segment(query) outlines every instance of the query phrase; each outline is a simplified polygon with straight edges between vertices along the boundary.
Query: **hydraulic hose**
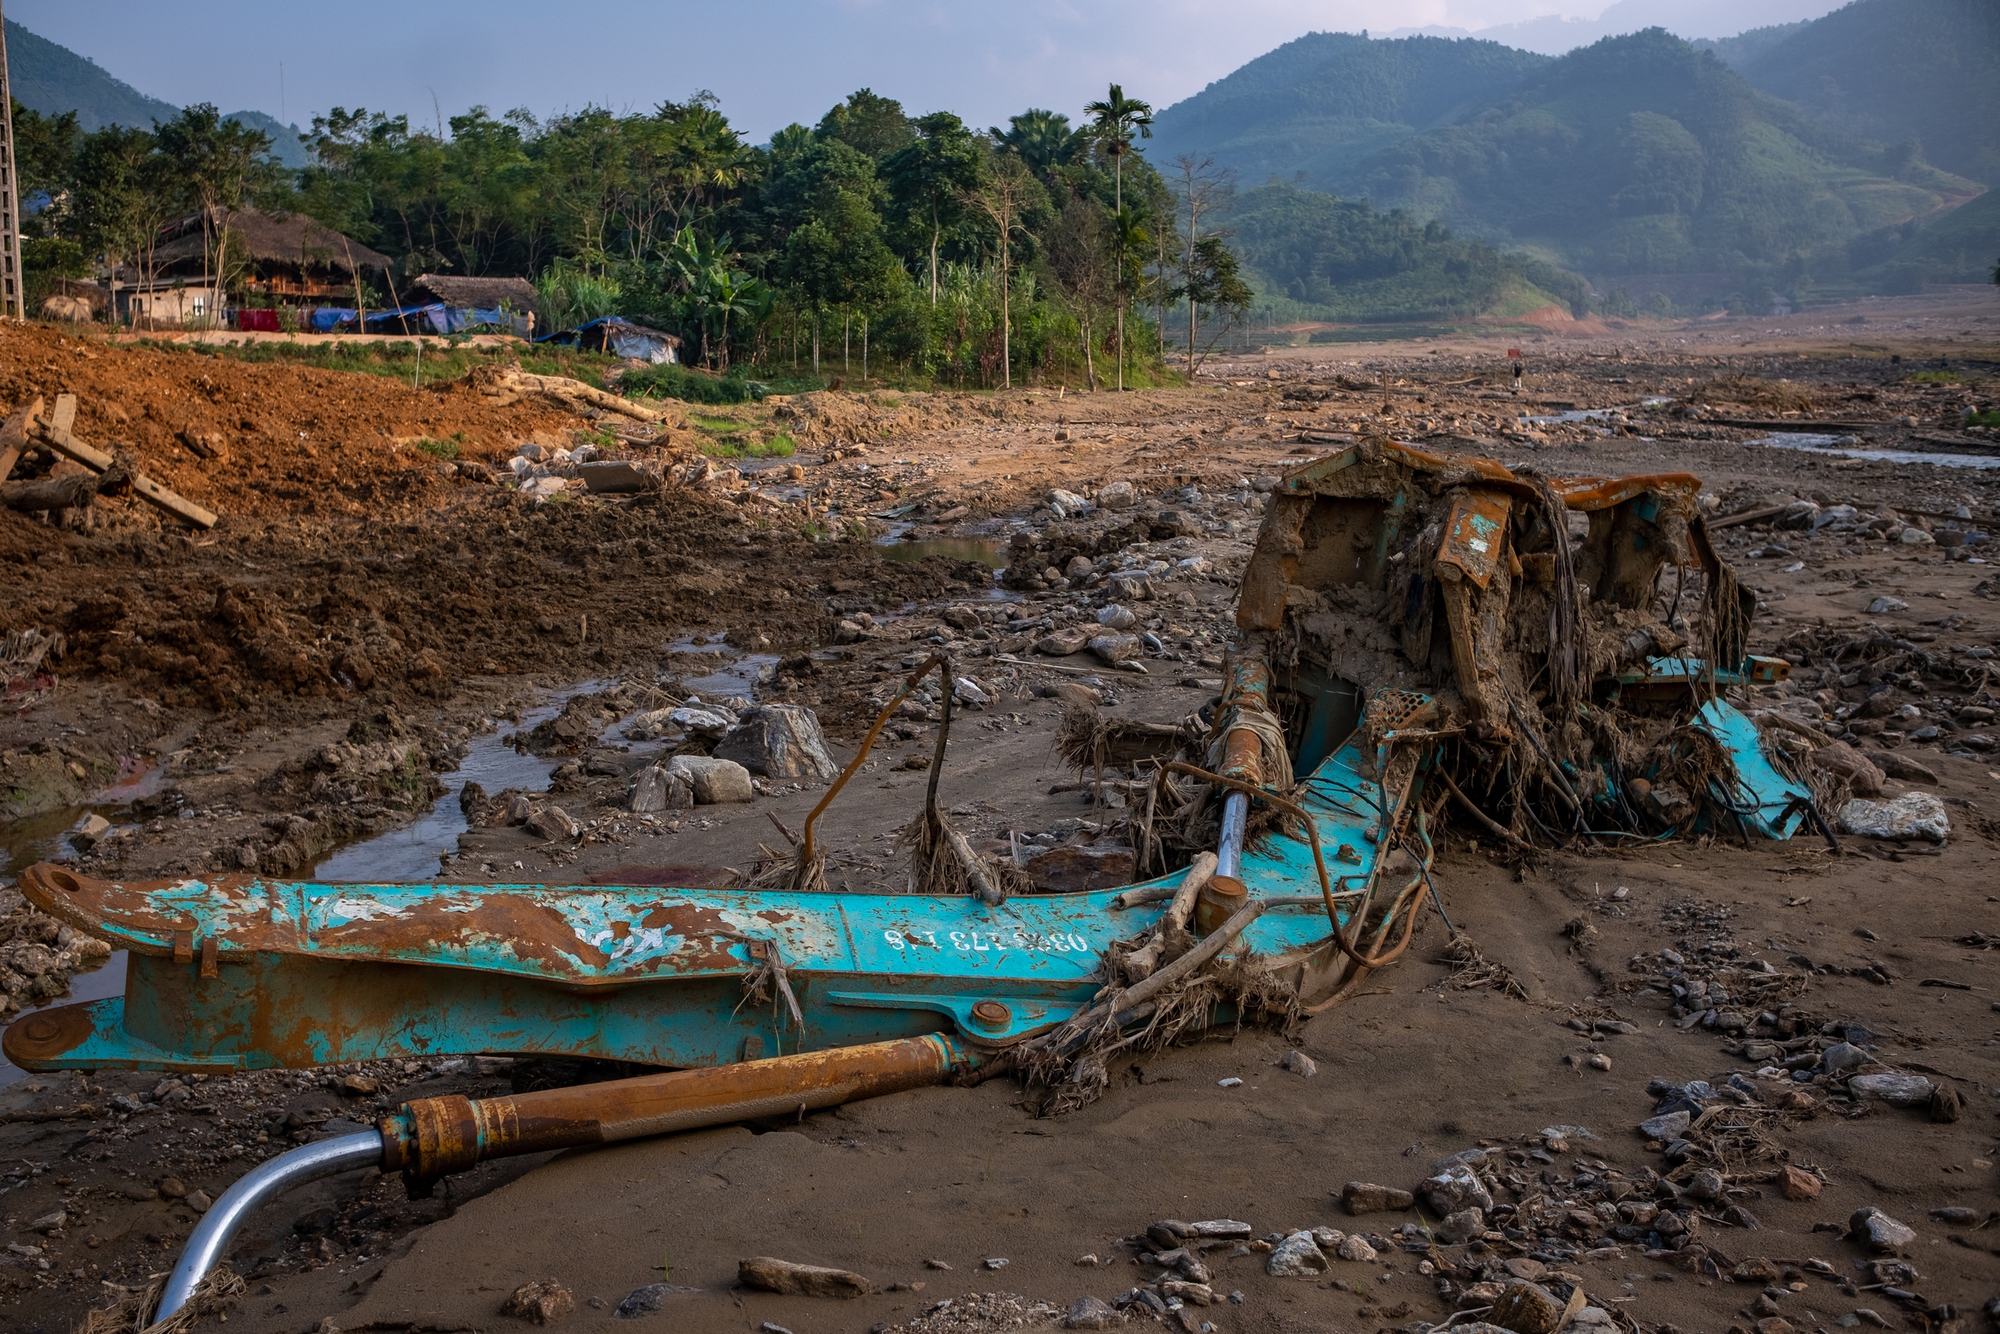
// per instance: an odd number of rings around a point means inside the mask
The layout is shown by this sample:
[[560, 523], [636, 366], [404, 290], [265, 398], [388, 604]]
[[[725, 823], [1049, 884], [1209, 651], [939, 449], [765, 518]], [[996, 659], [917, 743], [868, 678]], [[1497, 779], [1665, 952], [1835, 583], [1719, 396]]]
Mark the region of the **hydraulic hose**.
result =
[[252, 1213], [265, 1202], [311, 1181], [366, 1167], [402, 1172], [420, 1190], [440, 1177], [494, 1158], [607, 1143], [761, 1117], [806, 1113], [858, 1099], [938, 1084], [979, 1064], [979, 1057], [945, 1034], [932, 1035], [480, 1100], [454, 1095], [409, 1102], [373, 1130], [321, 1141], [286, 1152], [252, 1170], [223, 1193], [198, 1224], [164, 1289], [155, 1321], [167, 1318], [184, 1306]]

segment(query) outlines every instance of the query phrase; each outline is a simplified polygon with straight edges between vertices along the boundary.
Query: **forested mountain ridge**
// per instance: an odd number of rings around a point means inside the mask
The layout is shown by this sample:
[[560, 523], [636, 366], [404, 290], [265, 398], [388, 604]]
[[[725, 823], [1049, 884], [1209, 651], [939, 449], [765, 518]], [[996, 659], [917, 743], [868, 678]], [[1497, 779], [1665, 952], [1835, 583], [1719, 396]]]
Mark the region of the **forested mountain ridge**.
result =
[[1978, 185], [1823, 125], [1797, 109], [1762, 94], [1720, 60], [1656, 29], [1601, 41], [1557, 60], [1455, 124], [1406, 139], [1357, 166], [1352, 183], [1379, 206], [1405, 207], [1500, 240], [1540, 245], [1589, 271], [1611, 273], [1741, 268], [1830, 253], [1857, 236], [1978, 193]]
[[1891, 145], [1914, 137], [1930, 163], [1989, 185], [2000, 185], [2000, 5], [1988, 0], [1858, 0], [1818, 20], [1785, 28], [1779, 40], [1746, 45], [1740, 57], [1721, 51], [1759, 90], [1794, 103], [1830, 126]]
[[1312, 33], [1269, 52], [1157, 116], [1155, 156], [1164, 161], [1182, 153], [1212, 154], [1232, 166], [1246, 183], [1257, 184], [1272, 175], [1296, 179], [1301, 171], [1315, 188], [1334, 188], [1362, 159], [1415, 133], [1451, 122], [1550, 62], [1550, 58], [1484, 41], [1413, 37], [1384, 41], [1346, 33]]

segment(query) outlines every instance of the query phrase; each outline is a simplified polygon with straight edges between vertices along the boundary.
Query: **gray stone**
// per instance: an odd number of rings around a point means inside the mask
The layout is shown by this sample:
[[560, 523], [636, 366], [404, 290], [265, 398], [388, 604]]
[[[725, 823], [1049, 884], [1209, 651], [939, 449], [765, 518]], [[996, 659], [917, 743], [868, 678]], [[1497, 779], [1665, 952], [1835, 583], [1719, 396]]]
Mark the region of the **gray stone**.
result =
[[1345, 1261], [1368, 1263], [1377, 1260], [1377, 1253], [1371, 1245], [1359, 1236], [1349, 1235], [1338, 1244], [1336, 1252], [1339, 1258]]
[[1493, 1207], [1493, 1200], [1489, 1192], [1470, 1167], [1460, 1163], [1448, 1167], [1421, 1182], [1419, 1191], [1432, 1210], [1441, 1217], [1469, 1208], [1489, 1210]]
[[1282, 1067], [1303, 1078], [1311, 1078], [1316, 1076], [1318, 1072], [1316, 1063], [1301, 1051], [1291, 1050], [1281, 1063]]
[[1365, 1182], [1351, 1181], [1346, 1183], [1341, 1192], [1342, 1203], [1350, 1215], [1360, 1215], [1377, 1212], [1408, 1210], [1414, 1203], [1414, 1196], [1412, 1192]]
[[1866, 609], [1866, 614], [1879, 615], [1908, 610], [1909, 604], [1904, 600], [1882, 594], [1871, 600]]
[[735, 761], [750, 772], [771, 778], [828, 781], [838, 776], [840, 768], [831, 757], [814, 711], [799, 705], [773, 704], [747, 709], [714, 749], [714, 758]]
[[713, 739], [720, 739], [737, 721], [733, 715], [724, 710], [695, 707], [678, 707], [668, 710], [668, 720], [687, 733]]
[[103, 816], [94, 812], [87, 814], [78, 820], [70, 831], [70, 840], [79, 850], [87, 851], [103, 838], [111, 827], [110, 821]]
[[188, 1207], [198, 1214], [205, 1213], [213, 1204], [212, 1198], [204, 1191], [197, 1189], [189, 1193], [185, 1198], [185, 1202]]
[[1133, 484], [1127, 481], [1115, 481], [1099, 489], [1096, 499], [1097, 503], [1101, 508], [1108, 510], [1120, 510], [1132, 507], [1139, 500], [1139, 492]]
[[1085, 1295], [1074, 1302], [1061, 1323], [1064, 1329], [1102, 1330], [1118, 1327], [1127, 1323], [1126, 1316], [1097, 1297]]
[[1470, 1208], [1446, 1216], [1438, 1226], [1437, 1232], [1448, 1244], [1461, 1245], [1485, 1233], [1485, 1217], [1479, 1208]]
[[1872, 1097], [1895, 1106], [1910, 1108], [1928, 1106], [1934, 1093], [1934, 1085], [1924, 1076], [1891, 1073], [1857, 1075], [1848, 1080], [1847, 1087], [1850, 1093], [1859, 1097]]
[[1127, 601], [1140, 601], [1151, 600], [1158, 594], [1153, 577], [1143, 571], [1126, 570], [1107, 575], [1106, 588], [1111, 596]]
[[640, 772], [633, 788], [630, 809], [637, 814], [661, 814], [670, 810], [686, 809], [696, 803], [691, 783], [684, 775], [672, 773], [666, 766], [655, 764]]
[[1252, 1225], [1232, 1218], [1199, 1221], [1189, 1225], [1193, 1236], [1206, 1239], [1248, 1239], [1252, 1234]]
[[558, 806], [544, 806], [531, 814], [526, 823], [529, 830], [547, 841], [573, 839], [582, 833], [581, 826]]
[[1272, 1250], [1266, 1262], [1267, 1274], [1276, 1277], [1316, 1278], [1327, 1271], [1329, 1262], [1309, 1231], [1301, 1231], [1289, 1235]]
[[1868, 1062], [1870, 1058], [1864, 1050], [1847, 1042], [1842, 1042], [1826, 1049], [1821, 1058], [1821, 1068], [1831, 1074], [1856, 1067]]
[[1665, 1141], [1677, 1138], [1686, 1130], [1693, 1119], [1689, 1111], [1683, 1109], [1650, 1118], [1638, 1125], [1639, 1132], [1647, 1138]]
[[1857, 1210], [1851, 1215], [1849, 1229], [1851, 1237], [1876, 1252], [1893, 1253], [1914, 1244], [1917, 1238], [1916, 1232], [1875, 1207], [1869, 1206]]
[[614, 1313], [618, 1318], [634, 1319], [662, 1311], [668, 1298], [677, 1295], [693, 1294], [701, 1290], [692, 1287], [662, 1283], [645, 1285], [632, 1291], [616, 1308]]
[[755, 795], [748, 770], [732, 760], [703, 756], [676, 756], [669, 763], [669, 773], [683, 775], [692, 787], [696, 802], [703, 805], [749, 802]]
[[1112, 631], [1129, 631], [1137, 622], [1138, 616], [1127, 607], [1114, 603], [1097, 610], [1096, 617], [1098, 624]]
[[1105, 663], [1114, 665], [1138, 658], [1141, 651], [1141, 641], [1135, 636], [1128, 634], [1106, 634], [1091, 638], [1088, 642], [1089, 649]]
[[1094, 572], [1094, 564], [1088, 556], [1078, 555], [1072, 557], [1063, 570], [1064, 576], [1074, 582], [1087, 578]]
[[1046, 503], [1061, 517], [1065, 518], [1086, 512], [1092, 507], [1089, 501], [1074, 493], [1057, 487], [1048, 492], [1045, 497]]

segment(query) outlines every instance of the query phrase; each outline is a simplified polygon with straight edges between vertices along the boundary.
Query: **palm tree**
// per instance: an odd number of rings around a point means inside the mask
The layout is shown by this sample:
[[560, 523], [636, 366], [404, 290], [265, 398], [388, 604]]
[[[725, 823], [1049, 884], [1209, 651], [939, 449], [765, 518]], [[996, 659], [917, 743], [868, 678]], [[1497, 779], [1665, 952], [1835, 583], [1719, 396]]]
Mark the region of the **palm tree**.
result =
[[1046, 178], [1051, 169], [1067, 159], [1077, 136], [1065, 114], [1044, 109], [1032, 108], [1009, 118], [1010, 129], [1004, 131], [994, 126], [988, 132], [1000, 150], [1018, 155], [1040, 177]]
[[[1122, 216], [1122, 160], [1133, 148], [1134, 131], [1141, 138], [1152, 138], [1152, 111], [1149, 103], [1124, 97], [1121, 84], [1110, 84], [1107, 99], [1086, 104], [1085, 111], [1092, 119], [1090, 130], [1114, 164], [1115, 212]], [[1125, 357], [1124, 320], [1125, 294], [1125, 233], [1122, 229], [1114, 234], [1119, 246], [1119, 299], [1117, 308], [1118, 388], [1122, 391]]]

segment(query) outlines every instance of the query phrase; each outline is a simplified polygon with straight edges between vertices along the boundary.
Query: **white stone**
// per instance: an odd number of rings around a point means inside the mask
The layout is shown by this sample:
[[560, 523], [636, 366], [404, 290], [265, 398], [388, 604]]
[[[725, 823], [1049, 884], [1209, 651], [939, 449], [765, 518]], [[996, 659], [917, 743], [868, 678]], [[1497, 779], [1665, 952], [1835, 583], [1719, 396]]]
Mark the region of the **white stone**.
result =
[[1846, 832], [1862, 836], [1893, 840], [1921, 838], [1941, 844], [1947, 841], [1950, 831], [1948, 815], [1942, 801], [1931, 793], [1909, 792], [1890, 801], [1876, 801], [1854, 798], [1840, 808], [1837, 821]]
[[1314, 1278], [1324, 1273], [1330, 1264], [1309, 1230], [1290, 1234], [1271, 1251], [1266, 1263], [1267, 1274], [1276, 1277], [1291, 1277]]
[[1108, 510], [1121, 510], [1135, 505], [1140, 497], [1136, 487], [1128, 481], [1115, 481], [1099, 489], [1097, 500], [1099, 506]]

